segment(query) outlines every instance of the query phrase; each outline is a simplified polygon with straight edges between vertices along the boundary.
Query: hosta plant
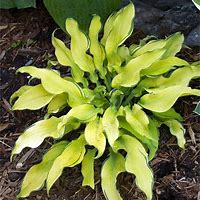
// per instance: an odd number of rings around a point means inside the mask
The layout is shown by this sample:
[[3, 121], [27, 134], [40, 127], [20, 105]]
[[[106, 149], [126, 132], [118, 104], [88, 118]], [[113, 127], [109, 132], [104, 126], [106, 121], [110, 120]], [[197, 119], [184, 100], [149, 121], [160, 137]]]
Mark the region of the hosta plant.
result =
[[[47, 113], [44, 119], [35, 123], [19, 137], [12, 152], [12, 156], [19, 153], [26, 147], [35, 148], [42, 144], [45, 138], [50, 137], [55, 139], [55, 143], [44, 156], [41, 162], [30, 168], [25, 177], [18, 197], [27, 197], [31, 192], [39, 189], [46, 184], [47, 194], [55, 182], [61, 175], [64, 167], [73, 167], [80, 164], [83, 177], [83, 184], [94, 188], [94, 160], [104, 155], [105, 161], [102, 165], [101, 176], [101, 186], [106, 199], [113, 200], [118, 200], [122, 199], [116, 187], [116, 179], [118, 174], [125, 171], [134, 174], [137, 186], [145, 193], [148, 200], [152, 199], [153, 175], [148, 163], [154, 156], [158, 147], [159, 133], [159, 127], [163, 124], [167, 126], [172, 134], [177, 138], [178, 145], [183, 149], [185, 144], [184, 129], [181, 123], [183, 119], [180, 114], [176, 112], [173, 106], [179, 97], [190, 95], [200, 95], [200, 90], [188, 87], [190, 80], [200, 76], [200, 65], [196, 63], [190, 64], [174, 55], [181, 49], [184, 38], [180, 32], [163, 39], [153, 40], [144, 39], [138, 44], [133, 44], [129, 47], [123, 44], [133, 30], [134, 7], [132, 3], [112, 15], [106, 20], [103, 37], [99, 41], [99, 34], [101, 27], [100, 16], [94, 16], [90, 24], [88, 36], [81, 32], [77, 22], [72, 19], [66, 19], [66, 29], [71, 37], [71, 44], [70, 49], [59, 39], [52, 35], [52, 43], [55, 49], [55, 54], [59, 64], [66, 67], [66, 73], [70, 67], [71, 73], [67, 76], [61, 76], [58, 68], [37, 68], [33, 66], [26, 66], [19, 69], [19, 73], [27, 73], [33, 78], [40, 79], [40, 84], [32, 86], [28, 85], [23, 86], [11, 96], [11, 102], [17, 98], [13, 106], [14, 111], [26, 109], [35, 110], [45, 106]], [[70, 133], [70, 140], [62, 139], [65, 135]]]

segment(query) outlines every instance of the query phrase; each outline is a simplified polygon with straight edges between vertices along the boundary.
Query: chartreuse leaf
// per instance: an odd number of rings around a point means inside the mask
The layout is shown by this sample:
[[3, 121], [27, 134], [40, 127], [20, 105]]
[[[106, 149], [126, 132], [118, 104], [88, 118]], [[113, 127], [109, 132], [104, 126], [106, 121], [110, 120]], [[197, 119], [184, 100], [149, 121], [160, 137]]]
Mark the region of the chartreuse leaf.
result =
[[93, 105], [89, 104], [82, 104], [82, 105], [75, 107], [73, 107], [64, 118], [64, 120], [66, 116], [67, 119], [68, 117], [72, 117], [76, 118], [81, 121], [85, 122], [89, 122], [91, 120], [95, 119], [97, 115], [97, 113], [99, 113], [101, 109], [97, 108], [96, 109]]
[[140, 72], [141, 70], [146, 68], [153, 64], [156, 61], [163, 55], [164, 51], [165, 50], [157, 50], [152, 52], [146, 53], [133, 59], [130, 61], [128, 63], [117, 76], [115, 76], [112, 82], [112, 86], [115, 88], [117, 88], [121, 86], [127, 87], [131, 87], [136, 85], [140, 80]]
[[126, 61], [128, 60], [126, 59], [128, 59], [130, 55], [130, 50], [129, 52], [128, 46], [127, 48], [124, 44], [124, 46], [120, 46], [117, 51], [118, 54], [121, 60], [121, 64], [122, 63]]
[[116, 19], [116, 16], [120, 13], [116, 12], [118, 13], [114, 13], [109, 16], [104, 26], [104, 32], [103, 36], [101, 40], [101, 44], [103, 44], [105, 46], [107, 39], [113, 27], [114, 20]]
[[130, 133], [132, 134], [143, 143], [146, 144], [149, 150], [149, 160], [150, 160], [154, 157], [158, 147], [158, 143], [159, 133], [156, 125], [158, 125], [152, 120], [149, 121], [148, 130], [149, 132], [147, 137], [143, 134], [136, 132], [126, 120], [124, 117], [119, 117], [120, 128], [122, 128], [126, 130]]
[[135, 51], [137, 51], [141, 46], [139, 44], [135, 44], [133, 43], [129, 48], [130, 55], [133, 55]]
[[92, 57], [86, 53], [89, 47], [89, 42], [87, 38], [83, 32], [81, 32], [76, 21], [72, 19], [67, 19], [66, 22], [66, 29], [69, 34], [70, 34], [71, 38], [71, 50], [72, 56], [75, 62], [83, 71], [88, 72], [90, 73], [90, 77], [93, 82], [97, 81], [97, 77], [94, 72], [95, 72], [95, 68]]
[[96, 149], [88, 149], [86, 154], [85, 154], [84, 158], [82, 162], [81, 173], [82, 171], [83, 179], [82, 186], [90, 186], [93, 190], [94, 188], [94, 162], [96, 151]]
[[46, 109], [48, 109], [47, 113], [56, 113], [60, 110], [62, 110], [62, 109], [66, 104], [67, 106], [67, 101], [68, 97], [66, 93], [62, 93], [57, 95], [51, 100], [52, 101], [48, 104], [48, 108]]
[[98, 153], [97, 158], [99, 158], [104, 153], [106, 145], [106, 139], [103, 132], [102, 120], [97, 118], [96, 119], [90, 122], [86, 125], [85, 132], [84, 131], [85, 138], [88, 144], [93, 146], [98, 149]]
[[149, 67], [141, 71], [142, 74], [145, 75], [158, 75], [163, 74], [174, 68], [176, 66], [183, 66], [188, 65], [190, 64], [186, 61], [177, 57], [169, 57], [161, 60], [159, 60], [155, 62]]
[[172, 120], [165, 121], [164, 124], [168, 126], [172, 135], [174, 135], [177, 139], [177, 140], [179, 147], [183, 148], [184, 150], [185, 142], [186, 142], [184, 136], [185, 130], [180, 122], [176, 121], [178, 120], [170, 119]]
[[121, 63], [120, 58], [117, 53], [118, 46], [120, 46], [132, 32], [133, 28], [133, 26], [132, 21], [135, 13], [134, 11], [134, 7], [132, 3], [129, 4], [129, 5], [122, 9], [117, 13], [115, 18], [112, 24], [112, 27], [108, 36], [105, 44], [105, 48], [109, 65], [120, 65]]
[[127, 172], [133, 173], [136, 177], [136, 183], [139, 188], [146, 194], [147, 198], [147, 200], [151, 200], [153, 198], [152, 197], [153, 175], [151, 170], [148, 165], [148, 156], [142, 144], [136, 139], [135, 138], [128, 135], [124, 134], [115, 142], [114, 147], [117, 150], [124, 149], [127, 153], [127, 155], [125, 163], [125, 168]]
[[119, 123], [117, 119], [117, 109], [114, 107], [111, 107], [107, 108], [103, 116], [102, 120], [103, 128], [107, 137], [108, 141], [111, 146], [113, 146], [113, 145], [115, 141], [119, 136]]
[[182, 35], [180, 32], [178, 32], [168, 37], [166, 46], [165, 47], [166, 50], [162, 57], [163, 59], [169, 57], [174, 56], [181, 50], [184, 39], [183, 33]]
[[63, 42], [54, 36], [54, 32], [52, 35], [52, 43], [55, 49], [55, 54], [57, 58], [57, 59], [61, 65], [67, 66], [71, 67], [72, 76], [76, 82], [80, 82], [85, 83], [86, 80], [83, 78], [84, 74], [84, 73], [75, 63], [72, 57], [71, 51], [65, 46], [64, 42]]
[[122, 122], [122, 127], [123, 127], [131, 133], [142, 142], [146, 144], [148, 147], [150, 151], [150, 159], [152, 159], [155, 154], [156, 151], [158, 146], [158, 132], [154, 122], [151, 120], [152, 121], [148, 121], [150, 120], [146, 114], [139, 105], [135, 104], [134, 105], [132, 110], [128, 107], [129, 106], [125, 107], [125, 118], [126, 120], [128, 124], [126, 124], [126, 122]]
[[[36, 78], [41, 79], [42, 84], [45, 89], [49, 92], [53, 94], [59, 94], [65, 92], [66, 92], [68, 87], [73, 85], [75, 86], [77, 86], [72, 83], [62, 78], [55, 72], [51, 70], [47, 69], [37, 68], [33, 66], [27, 66], [23, 67], [22, 66], [19, 70], [18, 68], [18, 72], [23, 73], [29, 73], [32, 77]], [[77, 93], [80, 93], [79, 89]], [[76, 91], [78, 88], [74, 90]]]
[[20, 136], [16, 142], [14, 148], [12, 152], [12, 156], [15, 154], [19, 154], [25, 147], [29, 147], [34, 148], [38, 147], [43, 141], [46, 137], [48, 137], [59, 138], [63, 136], [64, 130], [65, 129], [58, 131], [57, 127], [59, 123], [61, 120], [60, 118], [52, 117], [51, 118], [46, 120], [42, 120], [37, 122], [29, 128], [21, 135]]
[[160, 91], [154, 93], [143, 95], [139, 102], [139, 103], [141, 106], [149, 110], [157, 112], [164, 112], [168, 110], [172, 107], [179, 97], [184, 96], [193, 95], [200, 96], [200, 90], [195, 89], [191, 89], [190, 87], [176, 85], [164, 89]]
[[105, 68], [103, 68], [103, 64], [105, 57], [105, 53], [103, 48], [100, 43], [98, 39], [98, 35], [100, 31], [101, 27], [101, 23], [100, 18], [99, 16], [94, 16], [91, 22], [89, 29], [90, 47], [90, 52], [93, 56], [93, 58], [95, 66], [103, 77], [106, 73]]
[[125, 107], [125, 114], [126, 120], [133, 129], [138, 133], [144, 136], [149, 137], [148, 135], [149, 135], [148, 127], [149, 121], [148, 117], [144, 111], [142, 109], [140, 105], [134, 104], [132, 110], [128, 107], [130, 106]]
[[59, 39], [54, 36], [54, 32], [53, 31], [52, 38], [52, 43], [55, 49], [55, 54], [58, 61], [61, 65], [73, 67], [75, 64], [71, 54], [71, 51], [65, 46], [64, 42], [63, 42]]
[[96, 108], [92, 105], [88, 104], [82, 104], [82, 105], [74, 107], [64, 116], [61, 122], [58, 127], [59, 129], [66, 125], [72, 117], [73, 118], [74, 118], [80, 121], [81, 122], [85, 122], [83, 123], [89, 122], [93, 120], [97, 117], [97, 114], [101, 112], [101, 110], [100, 108]]
[[44, 69], [38, 68], [31, 66], [27, 67], [22, 67], [17, 71], [23, 73], [28, 73], [33, 77], [40, 79], [41, 79], [41, 81], [42, 85], [47, 92], [54, 94], [59, 94], [65, 92], [68, 94], [68, 103], [72, 106], [78, 105], [82, 103], [84, 100], [83, 95], [80, 88], [77, 85], [70, 81], [64, 79], [60, 77], [57, 73], [53, 71], [48, 69]]
[[18, 97], [22, 95], [22, 94], [34, 86], [25, 85], [25, 86], [20, 87], [17, 91], [12, 94], [10, 98], [10, 102], [12, 105], [13, 100]]
[[83, 159], [83, 157], [85, 153], [85, 147], [86, 143], [84, 138], [82, 134], [78, 139], [74, 140], [68, 144], [66, 148], [64, 150], [59, 157], [56, 158], [49, 172], [47, 179], [47, 191], [49, 194], [49, 191], [52, 186], [62, 173], [63, 169], [66, 167], [72, 167], [75, 165], [79, 164]]
[[156, 152], [158, 148], [159, 136], [159, 132], [156, 121], [149, 118], [149, 134], [152, 136], [150, 137], [154, 139], [153, 140], [149, 140], [147, 145], [149, 149], [149, 153], [148, 157], [150, 161], [151, 160], [155, 157]]
[[119, 123], [119, 127], [124, 129], [131, 133], [132, 134], [137, 138], [140, 140], [142, 140], [144, 143], [145, 137], [141, 134], [136, 132], [127, 121], [125, 117], [119, 116], [118, 119]]
[[158, 91], [171, 86], [176, 85], [188, 86], [189, 83], [191, 79], [200, 77], [200, 67], [196, 66], [185, 66], [187, 67], [183, 67], [174, 71], [169, 78], [161, 77], [154, 81], [154, 84], [153, 81], [151, 86], [156, 87], [151, 89], [150, 90], [153, 91]]
[[[85, 147], [80, 155], [79, 159], [74, 163], [69, 167], [73, 167], [79, 164], [83, 161], [86, 150]], [[86, 145], [87, 145], [86, 141], [85, 144]]]
[[190, 65], [195, 66], [199, 66], [200, 68], [200, 61], [195, 61], [197, 62], [194, 62]]
[[[71, 131], [75, 130], [79, 128], [81, 124], [79, 120], [75, 118], [71, 117], [70, 117], [64, 125], [65, 126], [62, 126], [61, 128], [60, 123], [58, 126], [59, 130], [63, 128], [62, 127], [66, 128], [65, 129], [65, 134], [69, 133]], [[62, 121], [61, 122], [62, 124]]]
[[175, 119], [181, 122], [183, 121], [183, 117], [178, 113], [176, 112], [174, 108], [170, 108], [170, 109], [164, 112], [153, 112], [154, 116], [161, 121], [167, 121], [165, 120]]
[[25, 109], [36, 110], [41, 108], [48, 104], [53, 98], [54, 96], [54, 94], [52, 94], [46, 91], [41, 84], [40, 84], [36, 86], [32, 86], [31, 88], [26, 88], [26, 90], [21, 94], [13, 106], [13, 109], [16, 110], [23, 110]]
[[41, 188], [44, 184], [46, 179], [55, 159], [61, 154], [67, 145], [67, 142], [65, 141], [61, 141], [52, 146], [50, 150], [43, 156], [43, 160], [38, 164], [37, 164], [30, 168], [28, 172], [26, 174], [23, 180], [20, 192], [18, 195], [18, 198], [21, 198], [29, 196], [32, 191], [35, 191]]
[[166, 58], [175, 56], [180, 50], [182, 47], [182, 43], [183, 45], [184, 38], [182, 34], [178, 32], [170, 36], [164, 40], [153, 40], [144, 45], [142, 45], [142, 47], [137, 49], [134, 53], [133, 56], [138, 56], [150, 51], [155, 51], [153, 50], [164, 48], [166, 50], [162, 57], [163, 59]]
[[172, 86], [178, 85], [183, 86], [188, 86], [188, 85], [191, 80], [191, 79], [200, 77], [200, 67], [198, 66], [187, 66], [183, 67], [173, 71], [171, 75], [168, 77], [167, 78], [163, 76], [147, 78], [143, 79], [138, 85], [137, 88], [132, 92], [134, 92], [136, 96], [140, 96], [142, 92], [143, 91], [148, 89], [149, 92], [151, 92], [161, 91], [165, 88]]
[[155, 51], [155, 50], [163, 48], [166, 44], [167, 43], [166, 40], [153, 40], [151, 41], [150, 41], [146, 44], [134, 52], [133, 57], [136, 57], [148, 52]]
[[107, 200], [122, 200], [122, 199], [116, 187], [117, 177], [120, 173], [125, 171], [125, 160], [123, 156], [119, 153], [115, 153], [111, 151], [109, 157], [105, 162], [102, 168], [101, 175], [101, 184], [103, 192]]
[[[130, 3], [130, 4], [119, 11], [118, 12], [114, 17], [115, 18], [112, 24], [111, 30], [109, 32], [106, 42], [105, 46], [107, 54], [109, 51], [115, 52], [115, 49], [124, 42], [126, 38], [130, 35], [133, 29], [132, 25], [132, 21], [135, 13], [134, 11], [134, 7], [132, 3]], [[111, 49], [108, 48], [110, 47]]]

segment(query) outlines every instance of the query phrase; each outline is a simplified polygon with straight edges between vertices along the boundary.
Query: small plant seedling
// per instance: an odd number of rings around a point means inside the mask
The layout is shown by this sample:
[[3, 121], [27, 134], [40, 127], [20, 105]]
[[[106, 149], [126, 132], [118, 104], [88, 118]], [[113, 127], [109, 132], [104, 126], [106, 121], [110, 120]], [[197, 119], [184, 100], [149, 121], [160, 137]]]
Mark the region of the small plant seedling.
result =
[[18, 40], [16, 41], [12, 43], [11, 43], [10, 47], [14, 49], [15, 49], [21, 46], [22, 44], [22, 42]]

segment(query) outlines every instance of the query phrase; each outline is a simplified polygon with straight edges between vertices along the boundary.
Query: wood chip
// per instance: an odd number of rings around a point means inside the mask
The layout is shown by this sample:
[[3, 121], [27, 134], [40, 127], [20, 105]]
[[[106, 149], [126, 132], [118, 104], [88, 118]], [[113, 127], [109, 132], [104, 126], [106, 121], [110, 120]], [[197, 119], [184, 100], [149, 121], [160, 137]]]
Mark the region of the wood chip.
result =
[[0, 31], [5, 29], [8, 28], [8, 25], [1, 25], [0, 27]]
[[14, 124], [12, 123], [0, 123], [0, 132], [1, 132], [6, 129], [12, 126]]
[[196, 144], [195, 134], [190, 124], [188, 127], [188, 131], [193, 144]]

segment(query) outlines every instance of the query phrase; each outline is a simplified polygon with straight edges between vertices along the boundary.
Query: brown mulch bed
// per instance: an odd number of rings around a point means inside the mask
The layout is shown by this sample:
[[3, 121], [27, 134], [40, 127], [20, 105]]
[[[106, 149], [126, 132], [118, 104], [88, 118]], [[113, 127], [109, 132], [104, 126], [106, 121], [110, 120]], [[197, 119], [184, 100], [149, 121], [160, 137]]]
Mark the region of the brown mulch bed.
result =
[[[22, 131], [27, 127], [42, 117], [44, 110], [34, 111], [12, 111], [9, 100], [11, 94], [27, 82], [27, 78], [22, 75], [16, 75], [15, 72], [20, 66], [29, 65], [44, 66], [49, 58], [53, 57], [53, 48], [50, 41], [52, 31], [57, 27], [42, 5], [39, 5], [37, 9], [11, 10], [0, 10], [0, 62], [0, 97], [1, 95], [0, 104], [0, 200], [14, 200], [19, 191], [21, 182], [26, 172], [33, 164], [38, 163], [41, 159], [43, 154], [50, 145], [51, 139], [46, 140], [38, 149], [27, 149], [13, 160], [13, 162], [10, 162], [10, 154], [16, 140]], [[184, 125], [186, 129], [186, 133], [187, 145], [185, 151], [177, 147], [176, 139], [169, 134], [168, 130], [163, 127], [161, 131], [160, 143], [160, 147], [156, 157], [150, 164], [155, 174], [154, 200], [200, 200], [200, 119], [193, 111], [199, 99], [195, 97], [180, 98], [175, 107], [181, 112], [185, 120]], [[81, 187], [82, 178], [80, 171], [80, 166], [65, 169], [63, 174], [51, 190], [49, 198], [47, 197], [45, 189], [32, 193], [30, 197], [25, 199], [36, 200], [34, 199], [43, 200], [49, 199], [68, 200], [99, 200], [104, 199], [100, 185], [100, 171], [103, 160], [97, 160], [95, 163], [95, 174], [96, 186], [94, 191], [88, 187]], [[124, 199], [125, 200], [141, 200], [145, 199], [143, 194], [136, 187], [134, 181], [134, 176], [127, 173], [118, 176], [118, 187]], [[200, 60], [199, 49], [185, 49], [178, 55], [191, 62]], [[144, 35], [141, 31], [136, 31], [131, 38], [138, 38]], [[198, 89], [200, 85], [200, 80], [195, 80], [191, 84]]]

